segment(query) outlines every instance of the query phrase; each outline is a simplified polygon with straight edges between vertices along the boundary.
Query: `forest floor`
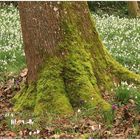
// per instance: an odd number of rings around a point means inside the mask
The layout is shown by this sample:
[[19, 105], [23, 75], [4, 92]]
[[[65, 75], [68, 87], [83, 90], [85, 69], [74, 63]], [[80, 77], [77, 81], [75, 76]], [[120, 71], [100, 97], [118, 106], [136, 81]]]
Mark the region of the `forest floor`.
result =
[[[135, 138], [140, 139], [140, 115], [136, 109], [136, 101], [131, 98], [124, 103], [118, 101], [114, 98], [114, 104], [112, 105], [113, 117], [109, 122], [105, 121], [102, 115], [94, 112], [98, 109], [84, 110], [77, 109], [74, 116], [70, 117], [61, 118], [57, 117], [54, 117], [50, 115], [43, 116], [45, 117], [40, 119], [43, 121], [37, 121], [33, 116], [32, 118], [31, 113], [26, 112], [12, 113], [12, 105], [10, 99], [16, 94], [17, 94], [20, 89], [20, 85], [25, 82], [27, 73], [27, 69], [23, 69], [19, 75], [15, 76], [9, 76], [9, 79], [0, 88], [0, 101], [1, 99], [0, 106], [0, 138], [31, 138], [61, 138], [59, 139], [66, 138], [81, 138], [85, 139], [86, 138], [90, 139], [105, 138]], [[104, 99], [110, 98], [108, 94], [104, 94], [103, 97]], [[46, 124], [44, 124], [44, 120], [46, 120]], [[116, 104], [115, 101], [116, 100]]]

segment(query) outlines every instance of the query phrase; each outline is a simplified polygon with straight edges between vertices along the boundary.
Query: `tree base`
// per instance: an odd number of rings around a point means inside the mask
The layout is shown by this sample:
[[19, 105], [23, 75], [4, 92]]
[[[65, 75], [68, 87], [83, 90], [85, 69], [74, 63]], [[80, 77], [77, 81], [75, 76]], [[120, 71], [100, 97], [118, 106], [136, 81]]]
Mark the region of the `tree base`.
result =
[[[72, 78], [74, 78], [71, 83], [68, 84], [70, 85], [66, 85], [66, 81], [70, 80], [71, 79], [67, 79], [63, 80], [62, 72], [63, 64], [61, 60], [60, 60], [56, 57], [49, 59], [43, 69], [40, 73], [38, 80], [35, 85], [34, 83], [30, 84], [27, 88], [26, 86], [18, 93], [16, 95], [12, 100], [15, 103], [14, 110], [15, 111], [31, 110], [35, 116], [37, 116], [48, 112], [49, 113], [53, 113], [61, 115], [72, 115], [74, 112], [74, 108], [94, 108], [98, 105], [103, 111], [107, 111], [111, 110], [111, 105], [108, 103], [100, 96], [99, 91], [96, 84], [94, 82], [94, 85], [88, 80], [86, 76], [84, 77], [78, 77], [73, 72]], [[68, 78], [71, 78], [66, 75]], [[68, 72], [64, 72], [68, 74]], [[70, 70], [69, 72], [70, 75]], [[76, 79], [75, 81], [73, 80]]]
[[[39, 115], [43, 114], [47, 112], [55, 113], [61, 115], [70, 115], [74, 113], [74, 108], [94, 108], [97, 106], [99, 106], [101, 110], [107, 112], [111, 110], [111, 105], [101, 97], [101, 91], [102, 89], [110, 91], [114, 87], [114, 83], [113, 78], [116, 78], [120, 81], [131, 81], [136, 83], [136, 84], [140, 83], [140, 76], [129, 71], [123, 67], [113, 59], [102, 44], [99, 37], [94, 25], [92, 22], [90, 28], [85, 29], [82, 24], [80, 27], [79, 25], [82, 21], [74, 21], [76, 20], [80, 20], [78, 15], [74, 16], [76, 11], [73, 11], [71, 15], [68, 16], [64, 14], [65, 15], [62, 19], [62, 25], [64, 32], [64, 37], [62, 42], [57, 46], [56, 46], [54, 54], [47, 54], [45, 60], [46, 60], [38, 71], [37, 79], [34, 83], [28, 83], [28, 87], [24, 87], [22, 91], [18, 94], [13, 99], [15, 103], [14, 110], [17, 111], [28, 110], [32, 110], [35, 115]], [[68, 10], [74, 9], [68, 6], [67, 5]], [[81, 32], [82, 27], [86, 31]], [[79, 7], [79, 3], [77, 6]]]

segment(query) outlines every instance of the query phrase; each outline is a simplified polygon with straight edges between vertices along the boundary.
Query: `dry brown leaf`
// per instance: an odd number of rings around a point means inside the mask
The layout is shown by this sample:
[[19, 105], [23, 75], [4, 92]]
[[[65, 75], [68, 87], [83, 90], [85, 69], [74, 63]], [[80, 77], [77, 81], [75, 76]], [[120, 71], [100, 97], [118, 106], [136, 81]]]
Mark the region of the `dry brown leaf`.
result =
[[7, 136], [16, 137], [16, 133], [12, 132], [13, 131], [8, 131], [6, 135]]
[[26, 68], [22, 70], [20, 74], [21, 77], [25, 77], [27, 75], [28, 69]]

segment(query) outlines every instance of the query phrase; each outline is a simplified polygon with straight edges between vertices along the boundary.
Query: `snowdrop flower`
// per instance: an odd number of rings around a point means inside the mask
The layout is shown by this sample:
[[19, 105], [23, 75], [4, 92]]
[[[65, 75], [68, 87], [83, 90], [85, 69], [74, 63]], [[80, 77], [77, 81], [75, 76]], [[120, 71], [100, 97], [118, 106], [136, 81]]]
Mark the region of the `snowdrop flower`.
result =
[[90, 126], [93, 132], [94, 131], [96, 130], [94, 126]]
[[11, 125], [15, 125], [16, 123], [16, 119], [11, 119]]
[[37, 130], [36, 133], [39, 134], [40, 132], [40, 130]]
[[12, 112], [11, 115], [12, 118], [14, 116]]
[[115, 90], [111, 89], [112, 92]]
[[23, 119], [22, 121], [23, 125], [25, 122]]
[[29, 133], [30, 137], [32, 134], [31, 130]]
[[32, 133], [35, 135], [38, 133], [35, 131]]
[[99, 131], [101, 129], [101, 125], [99, 123], [98, 128], [99, 126]]
[[6, 112], [5, 117], [9, 117], [9, 115], [11, 114], [7, 113]]
[[133, 87], [133, 84], [131, 84], [127, 86], [130, 88]]
[[82, 111], [79, 109], [76, 111], [79, 113]]
[[59, 8], [55, 7], [52, 9], [56, 12], [58, 9]]
[[126, 82], [120, 82], [122, 83], [120, 84], [124, 86], [129, 84], [125, 81]]
[[32, 125], [33, 125], [33, 123], [32, 119], [28, 119], [30, 120], [26, 123]]

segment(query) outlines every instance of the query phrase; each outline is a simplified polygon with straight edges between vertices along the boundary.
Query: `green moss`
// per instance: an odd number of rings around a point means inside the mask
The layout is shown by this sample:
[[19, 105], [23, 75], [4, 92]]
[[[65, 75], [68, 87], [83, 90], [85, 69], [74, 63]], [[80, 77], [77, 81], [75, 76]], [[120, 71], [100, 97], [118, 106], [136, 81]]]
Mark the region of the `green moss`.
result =
[[64, 77], [65, 88], [71, 103], [73, 107], [82, 107], [91, 108], [96, 106], [97, 105], [101, 106], [103, 110], [110, 110], [110, 106], [105, 100], [104, 101], [100, 95], [99, 90], [97, 84], [96, 78], [94, 74], [92, 63], [93, 63], [93, 59], [91, 56], [89, 49], [91, 46], [91, 44], [87, 44], [81, 37], [78, 32], [76, 26], [65, 23], [65, 33], [66, 33], [65, 37], [65, 41], [59, 47], [64, 54], [66, 54], [64, 57], [64, 73], [63, 77]]
[[114, 59], [113, 59], [106, 49], [104, 47], [104, 49], [106, 53], [106, 58], [108, 62], [108, 68], [110, 69], [110, 73], [116, 77], [117, 77], [120, 82], [123, 81], [127, 81], [129, 83], [133, 83], [137, 85], [139, 85], [140, 83], [140, 75], [138, 74], [133, 73], [135, 72], [130, 71], [119, 63]]
[[41, 114], [44, 112], [53, 112], [57, 114], [69, 114], [73, 113], [73, 110], [70, 103], [69, 104], [69, 100], [66, 96], [66, 94], [63, 80], [62, 75], [62, 71], [63, 65], [60, 59], [57, 58], [59, 57], [51, 57], [53, 58], [49, 58], [45, 64], [45, 65], [41, 72], [40, 71], [39, 79], [37, 82], [37, 96], [35, 110], [35, 114]]
[[61, 60], [60, 60], [56, 57], [52, 57], [51, 59], [50, 57], [44, 65], [43, 68], [39, 73], [38, 81], [34, 84], [29, 85], [29, 87], [25, 87], [13, 98], [13, 102], [16, 102], [14, 108], [15, 111], [32, 110], [34, 113], [34, 115], [40, 115], [48, 112], [49, 113], [64, 114], [62, 115], [68, 114], [72, 114], [73, 112], [73, 110], [70, 103], [69, 102], [68, 98], [66, 96], [63, 79], [61, 75], [62, 69], [63, 64], [62, 66]]
[[[80, 50], [82, 54], [85, 50], [86, 52], [87, 53], [91, 55], [89, 55], [90, 61], [90, 68], [91, 66], [93, 67], [89, 69], [93, 72], [97, 82], [95, 83], [99, 86], [97, 87], [104, 87], [104, 90], [108, 90], [112, 89], [113, 85], [111, 73], [107, 71], [108, 67], [107, 59], [106, 58], [104, 49], [97, 31], [96, 32], [95, 23], [91, 17], [89, 15], [90, 20], [86, 22], [85, 20], [83, 24], [88, 25], [89, 23], [90, 26], [86, 28], [84, 27], [83, 26], [81, 19], [78, 15], [79, 14], [75, 14], [75, 8], [77, 8], [73, 5], [70, 6], [69, 3], [65, 3], [64, 6], [66, 8], [67, 12], [62, 21], [62, 28], [64, 28], [65, 36], [65, 40], [67, 47], [69, 44], [69, 42], [75, 42], [80, 43], [78, 49], [80, 49]], [[84, 4], [80, 6], [82, 7], [83, 5], [83, 9], [85, 9], [85, 3], [82, 3]], [[81, 46], [83, 46], [84, 44], [84, 51], [81, 50], [83, 50]], [[66, 50], [66, 48], [63, 42], [63, 46]], [[74, 52], [74, 55], [78, 53], [76, 52]], [[69, 14], [67, 16], [67, 13], [71, 13]], [[73, 45], [74, 49], [76, 48]], [[91, 13], [88, 11], [87, 11], [87, 12]], [[86, 57], [86, 55], [83, 56]]]
[[116, 64], [114, 61], [115, 65], [113, 67], [113, 71], [111, 72], [121, 80], [123, 81], [127, 81], [129, 83], [134, 83], [138, 85], [140, 84], [140, 75], [136, 74], [135, 73], [130, 71], [126, 68], [124, 67], [120, 64], [116, 62]]
[[14, 109], [14, 111], [30, 110], [33, 110], [35, 105], [36, 92], [36, 88], [34, 84], [30, 84], [32, 85], [29, 85], [29, 87], [23, 87], [23, 89], [18, 93], [16, 95], [13, 99], [13, 102], [15, 102]]
[[[25, 93], [27, 89], [25, 85], [20, 89], [21, 90], [17, 93], [16, 94], [11, 100], [12, 103], [16, 103], [20, 97], [21, 97], [23, 93]], [[21, 85], [20, 84], [20, 86], [21, 86]]]
[[94, 73], [97, 80], [97, 85], [102, 89], [110, 91], [114, 85], [113, 86], [112, 76], [109, 70], [108, 69], [108, 60], [106, 56], [106, 53], [105, 48], [102, 43], [99, 36], [98, 32], [96, 30], [94, 23], [93, 24], [93, 31], [95, 34], [95, 35], [92, 41], [92, 46], [90, 50], [93, 60], [93, 63], [92, 64]]

